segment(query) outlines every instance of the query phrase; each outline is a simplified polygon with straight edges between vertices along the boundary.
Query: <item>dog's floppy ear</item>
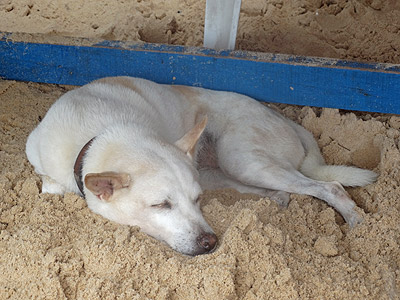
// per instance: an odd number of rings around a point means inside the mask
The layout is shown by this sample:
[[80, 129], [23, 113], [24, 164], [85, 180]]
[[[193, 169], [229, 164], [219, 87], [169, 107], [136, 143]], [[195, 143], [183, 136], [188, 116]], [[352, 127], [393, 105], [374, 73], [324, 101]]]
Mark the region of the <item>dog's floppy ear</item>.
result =
[[128, 187], [131, 181], [130, 175], [125, 173], [107, 172], [101, 173], [90, 173], [86, 175], [84, 181], [86, 186], [90, 191], [101, 199], [106, 201], [110, 200], [110, 198], [113, 194], [115, 190]]
[[184, 152], [191, 158], [193, 158], [194, 153], [196, 144], [204, 130], [207, 124], [208, 118], [209, 117], [205, 116], [197, 124], [180, 139], [175, 143], [176, 146]]

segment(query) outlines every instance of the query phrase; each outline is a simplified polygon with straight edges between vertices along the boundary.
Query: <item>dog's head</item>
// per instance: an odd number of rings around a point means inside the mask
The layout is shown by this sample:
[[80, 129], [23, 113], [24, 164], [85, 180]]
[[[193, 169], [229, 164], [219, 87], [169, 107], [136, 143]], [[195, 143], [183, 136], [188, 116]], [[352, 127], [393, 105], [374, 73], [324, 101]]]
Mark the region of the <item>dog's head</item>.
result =
[[94, 211], [113, 221], [124, 224], [139, 226], [143, 232], [167, 243], [174, 249], [182, 253], [190, 255], [196, 255], [210, 252], [216, 247], [217, 239], [212, 230], [202, 216], [198, 199], [201, 189], [198, 180], [198, 172], [194, 166], [192, 159], [195, 146], [206, 125], [207, 119], [205, 118], [173, 145], [160, 142], [156, 140], [148, 141], [145, 148], [138, 154], [125, 153], [119, 156], [114, 163], [118, 171], [85, 174], [86, 197], [90, 208]]

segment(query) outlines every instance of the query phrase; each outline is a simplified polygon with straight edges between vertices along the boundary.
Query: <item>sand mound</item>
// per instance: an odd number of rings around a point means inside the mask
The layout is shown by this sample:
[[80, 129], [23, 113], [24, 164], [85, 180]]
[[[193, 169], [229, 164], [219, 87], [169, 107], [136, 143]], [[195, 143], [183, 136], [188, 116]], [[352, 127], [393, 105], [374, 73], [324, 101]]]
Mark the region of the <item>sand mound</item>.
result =
[[283, 113], [302, 124], [314, 133], [328, 161], [334, 163], [347, 163], [376, 170], [380, 175], [377, 183], [364, 188], [349, 189], [350, 194], [364, 211], [364, 222], [351, 231], [337, 213], [321, 201], [305, 196], [293, 195], [288, 209], [281, 209], [275, 203], [257, 196], [240, 194], [232, 190], [204, 193], [202, 208], [206, 219], [215, 230], [221, 242], [215, 253], [192, 258], [178, 254], [165, 245], [143, 234], [136, 228], [115, 224], [89, 211], [84, 200], [73, 193], [63, 197], [38, 193], [42, 184], [25, 157], [24, 147], [27, 136], [43, 116], [52, 103], [69, 88], [40, 84], [0, 81], [1, 125], [0, 174], [0, 299], [271, 299], [398, 299], [400, 295], [400, 201], [400, 163], [399, 136], [400, 118], [396, 116], [342, 113], [337, 110], [280, 106]]

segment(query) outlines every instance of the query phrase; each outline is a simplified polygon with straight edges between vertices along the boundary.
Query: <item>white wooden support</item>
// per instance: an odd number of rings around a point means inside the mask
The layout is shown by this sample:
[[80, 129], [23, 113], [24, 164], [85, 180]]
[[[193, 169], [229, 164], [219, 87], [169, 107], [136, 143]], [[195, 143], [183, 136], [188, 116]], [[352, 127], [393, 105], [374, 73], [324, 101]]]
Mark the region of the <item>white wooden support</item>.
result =
[[235, 46], [239, 17], [241, 2], [241, 0], [207, 0], [206, 3], [205, 26], [204, 31], [204, 47], [219, 50], [226, 49], [233, 50]]

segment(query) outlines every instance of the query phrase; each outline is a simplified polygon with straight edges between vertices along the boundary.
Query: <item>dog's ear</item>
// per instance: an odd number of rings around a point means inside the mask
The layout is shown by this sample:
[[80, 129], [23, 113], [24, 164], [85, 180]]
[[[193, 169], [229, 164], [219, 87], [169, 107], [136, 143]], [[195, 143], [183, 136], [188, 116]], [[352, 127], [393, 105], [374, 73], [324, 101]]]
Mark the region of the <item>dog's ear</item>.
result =
[[90, 173], [86, 175], [84, 181], [87, 188], [94, 194], [102, 200], [109, 201], [115, 190], [128, 187], [131, 181], [130, 175], [125, 173], [107, 172], [101, 173]]
[[207, 124], [208, 118], [209, 117], [205, 116], [197, 124], [180, 139], [175, 143], [176, 146], [184, 152], [191, 158], [193, 158], [194, 153], [196, 144], [204, 130]]

